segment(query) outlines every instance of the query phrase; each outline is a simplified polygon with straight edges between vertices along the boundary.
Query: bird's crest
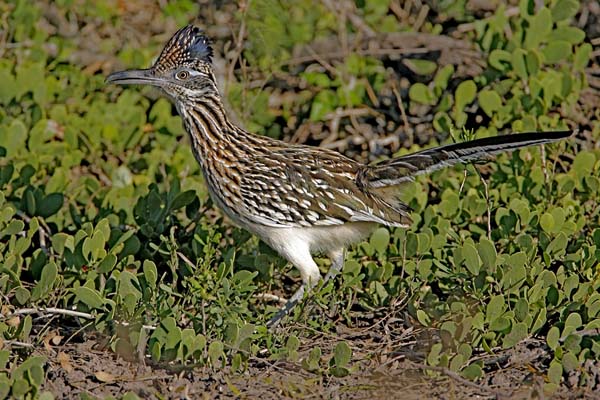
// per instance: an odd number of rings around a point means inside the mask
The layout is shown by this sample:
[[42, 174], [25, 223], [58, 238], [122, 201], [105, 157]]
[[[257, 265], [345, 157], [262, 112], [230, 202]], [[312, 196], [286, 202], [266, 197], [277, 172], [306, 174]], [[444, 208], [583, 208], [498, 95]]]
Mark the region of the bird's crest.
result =
[[165, 46], [157, 60], [154, 66], [155, 69], [162, 70], [170, 69], [182, 65], [211, 64], [213, 53], [209, 37], [205, 36], [202, 30], [192, 25], [188, 25], [175, 33]]

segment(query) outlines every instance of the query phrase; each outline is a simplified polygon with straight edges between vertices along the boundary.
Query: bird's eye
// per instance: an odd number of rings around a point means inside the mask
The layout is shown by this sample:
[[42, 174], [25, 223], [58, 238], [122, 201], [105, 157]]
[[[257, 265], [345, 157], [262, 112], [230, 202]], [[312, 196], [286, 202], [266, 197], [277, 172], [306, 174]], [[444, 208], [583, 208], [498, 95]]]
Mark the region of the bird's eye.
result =
[[180, 70], [182, 71], [177, 72], [175, 76], [176, 78], [180, 80], [184, 80], [188, 79], [190, 75], [188, 71], [184, 70]]

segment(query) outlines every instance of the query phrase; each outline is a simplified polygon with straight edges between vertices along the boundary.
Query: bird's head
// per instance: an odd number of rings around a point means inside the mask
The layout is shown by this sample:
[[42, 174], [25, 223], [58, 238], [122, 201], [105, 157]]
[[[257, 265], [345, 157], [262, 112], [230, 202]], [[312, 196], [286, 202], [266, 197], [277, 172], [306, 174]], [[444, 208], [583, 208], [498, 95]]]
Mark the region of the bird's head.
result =
[[175, 33], [165, 46], [154, 65], [148, 69], [128, 70], [112, 73], [106, 78], [106, 83], [121, 84], [144, 84], [158, 87], [177, 103], [181, 104], [201, 98], [218, 91], [211, 65], [213, 51], [209, 40], [200, 29], [189, 24]]

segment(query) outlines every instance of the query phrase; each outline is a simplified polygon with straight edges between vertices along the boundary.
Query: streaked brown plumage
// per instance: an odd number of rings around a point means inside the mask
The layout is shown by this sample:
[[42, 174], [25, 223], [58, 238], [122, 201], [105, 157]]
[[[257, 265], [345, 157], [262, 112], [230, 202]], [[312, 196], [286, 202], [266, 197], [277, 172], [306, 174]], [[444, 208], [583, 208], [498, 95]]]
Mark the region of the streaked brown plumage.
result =
[[305, 289], [314, 287], [320, 279], [320, 272], [311, 255], [316, 252], [326, 253], [333, 261], [326, 280], [335, 275], [343, 266], [345, 248], [369, 235], [380, 224], [402, 228], [410, 224], [409, 208], [398, 199], [395, 191], [389, 189], [411, 180], [416, 176], [458, 163], [473, 161], [526, 146], [547, 143], [568, 137], [572, 132], [537, 132], [488, 138], [431, 149], [385, 161], [374, 165], [364, 165], [333, 151], [315, 147], [296, 145], [252, 134], [231, 123], [221, 101], [211, 64], [212, 50], [208, 39], [197, 27], [187, 26], [176, 33], [167, 44], [155, 64], [149, 69], [117, 72], [107, 77], [107, 82], [119, 84], [139, 83], [157, 86], [175, 103], [190, 138], [194, 154], [200, 165], [213, 200], [235, 223], [256, 234], [300, 270], [304, 282], [284, 308], [269, 323], [274, 326], [302, 297]]

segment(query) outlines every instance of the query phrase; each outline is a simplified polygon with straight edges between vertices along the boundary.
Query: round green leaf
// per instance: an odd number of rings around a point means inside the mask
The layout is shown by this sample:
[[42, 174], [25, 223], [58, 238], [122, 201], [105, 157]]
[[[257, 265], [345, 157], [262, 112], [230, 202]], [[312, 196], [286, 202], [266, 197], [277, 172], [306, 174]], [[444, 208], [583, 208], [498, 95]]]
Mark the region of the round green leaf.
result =
[[548, 380], [552, 383], [558, 384], [561, 380], [563, 371], [563, 368], [560, 362], [553, 360], [550, 364], [550, 366], [548, 370]]
[[572, 17], [576, 14], [579, 9], [579, 1], [575, 0], [558, 0], [551, 10], [552, 20], [556, 22], [564, 20]]
[[550, 42], [547, 46], [542, 49], [542, 53], [544, 56], [545, 62], [550, 64], [558, 62], [569, 57], [572, 53], [571, 44], [566, 41], [560, 40], [558, 41]]
[[389, 231], [385, 228], [381, 227], [374, 231], [370, 239], [370, 243], [376, 251], [380, 254], [384, 254], [386, 251], [390, 241], [390, 236]]
[[101, 308], [103, 305], [103, 300], [98, 291], [84, 286], [83, 286], [72, 289], [76, 296], [76, 300], [81, 302], [85, 304], [90, 308], [94, 309], [97, 308]]
[[479, 258], [478, 253], [475, 247], [472, 244], [468, 243], [462, 246], [462, 254], [464, 259], [465, 265], [469, 271], [473, 275], [478, 275], [479, 273], [481, 262]]
[[480, 365], [475, 363], [468, 366], [461, 371], [462, 375], [467, 379], [471, 380], [475, 380], [482, 377], [483, 375], [483, 371]]
[[334, 353], [334, 361], [336, 367], [341, 368], [347, 366], [350, 362], [352, 354], [352, 351], [348, 344], [344, 341], [339, 343], [335, 346]]
[[540, 219], [540, 225], [544, 231], [549, 233], [553, 231], [555, 223], [552, 214], [548, 213], [544, 213]]
[[478, 100], [479, 104], [484, 112], [490, 117], [498, 111], [502, 105], [502, 100], [500, 96], [496, 91], [490, 90], [482, 90], [478, 96]]
[[43, 199], [37, 208], [37, 215], [38, 215], [44, 218], [50, 217], [59, 211], [63, 204], [63, 195], [60, 193], [52, 193], [43, 198]]
[[416, 83], [410, 86], [409, 93], [409, 98], [413, 101], [422, 104], [431, 105], [435, 104], [434, 98], [431, 92], [427, 86], [422, 83]]
[[468, 105], [472, 103], [475, 99], [477, 92], [477, 88], [475, 83], [471, 80], [467, 80], [460, 83], [457, 88], [455, 94], [455, 104], [456, 110], [461, 111]]

